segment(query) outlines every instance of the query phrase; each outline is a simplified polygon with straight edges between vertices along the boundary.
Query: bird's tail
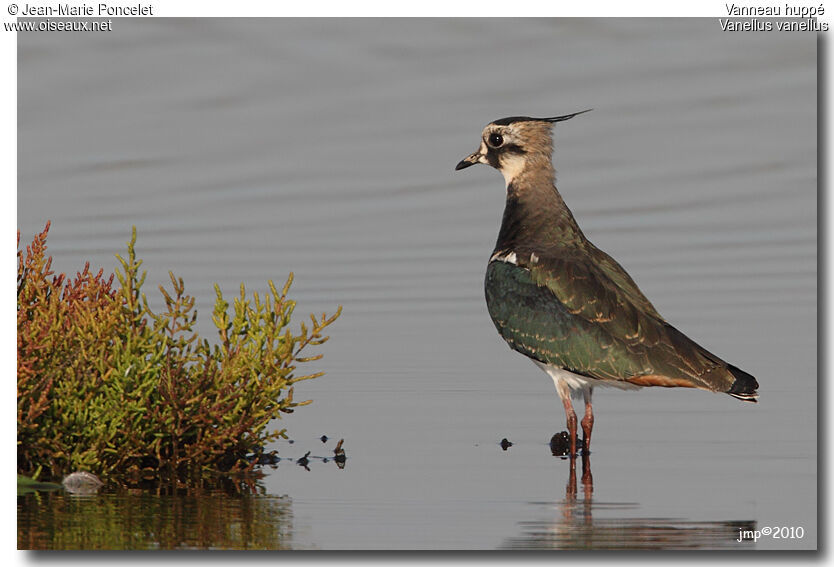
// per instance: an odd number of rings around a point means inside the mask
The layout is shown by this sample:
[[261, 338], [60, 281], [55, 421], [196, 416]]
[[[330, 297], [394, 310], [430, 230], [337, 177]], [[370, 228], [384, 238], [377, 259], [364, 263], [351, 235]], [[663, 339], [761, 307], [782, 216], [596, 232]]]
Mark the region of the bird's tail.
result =
[[728, 369], [735, 379], [731, 387], [727, 392], [730, 395], [741, 400], [756, 403], [758, 396], [757, 389], [759, 385], [755, 378], [751, 375], [732, 365], [728, 364]]

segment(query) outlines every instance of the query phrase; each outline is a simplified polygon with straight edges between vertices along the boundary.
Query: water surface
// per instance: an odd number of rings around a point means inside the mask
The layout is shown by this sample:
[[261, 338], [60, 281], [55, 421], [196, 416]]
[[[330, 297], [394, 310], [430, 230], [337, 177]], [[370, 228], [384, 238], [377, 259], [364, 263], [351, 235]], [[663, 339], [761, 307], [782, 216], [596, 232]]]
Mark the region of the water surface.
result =
[[[294, 271], [297, 314], [345, 309], [317, 366], [328, 375], [299, 385], [295, 396], [315, 399], [283, 422], [296, 442], [275, 444], [282, 456], [329, 455], [333, 447], [317, 437], [345, 438], [346, 468], [315, 460], [308, 471], [288, 460], [266, 473], [262, 495], [230, 498], [216, 507], [255, 509], [246, 519], [275, 531], [260, 538], [200, 537], [199, 502], [181, 502], [173, 538], [158, 532], [100, 540], [69, 536], [67, 506], [101, 506], [101, 514], [146, 524], [175, 504], [148, 496], [103, 495], [80, 503], [61, 495], [18, 500], [22, 535], [35, 515], [53, 526], [18, 540], [23, 547], [187, 547], [265, 547], [310, 549], [681, 548], [816, 548], [816, 310], [816, 38], [814, 34], [723, 33], [717, 20], [363, 20], [153, 20], [114, 20], [114, 32], [94, 34], [19, 33], [19, 225], [24, 243], [51, 218], [49, 244], [56, 269], [75, 272], [88, 260], [111, 271], [135, 224], [151, 297], [171, 269], [184, 278], [202, 316], [201, 331], [210, 335], [214, 281], [233, 294], [242, 281], [253, 291]], [[500, 222], [504, 196], [502, 176], [484, 166], [454, 173], [455, 163], [477, 147], [482, 126], [503, 115], [557, 115], [587, 108], [595, 110], [555, 127], [558, 186], [589, 239], [623, 264], [663, 315], [686, 334], [759, 378], [761, 401], [757, 406], [706, 392], [648, 389], [639, 392], [599, 391], [595, 397], [595, 429], [590, 484], [580, 462], [572, 484], [569, 462], [551, 456], [547, 443], [564, 425], [564, 414], [549, 377], [504, 345], [490, 322], [483, 299], [483, 274]], [[739, 527], [803, 526], [805, 538], [735, 543]], [[498, 444], [504, 436], [515, 444], [506, 452]]]

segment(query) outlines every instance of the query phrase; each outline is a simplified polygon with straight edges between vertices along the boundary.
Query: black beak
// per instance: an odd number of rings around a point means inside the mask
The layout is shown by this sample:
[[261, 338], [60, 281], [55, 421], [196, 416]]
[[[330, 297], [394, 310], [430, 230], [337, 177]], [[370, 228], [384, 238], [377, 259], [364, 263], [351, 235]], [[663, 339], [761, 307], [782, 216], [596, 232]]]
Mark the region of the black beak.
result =
[[480, 160], [483, 157], [480, 151], [476, 151], [465, 158], [458, 163], [455, 168], [456, 171], [469, 167], [478, 163], [481, 163]]

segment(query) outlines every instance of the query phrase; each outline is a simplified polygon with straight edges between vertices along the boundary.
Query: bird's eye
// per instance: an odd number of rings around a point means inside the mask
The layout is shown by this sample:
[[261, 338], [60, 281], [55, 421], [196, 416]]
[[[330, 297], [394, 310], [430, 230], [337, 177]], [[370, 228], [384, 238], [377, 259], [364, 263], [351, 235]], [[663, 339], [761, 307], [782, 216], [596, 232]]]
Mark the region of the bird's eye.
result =
[[504, 140], [501, 134], [495, 133], [491, 133], [488, 139], [489, 145], [496, 148], [500, 147], [503, 144]]

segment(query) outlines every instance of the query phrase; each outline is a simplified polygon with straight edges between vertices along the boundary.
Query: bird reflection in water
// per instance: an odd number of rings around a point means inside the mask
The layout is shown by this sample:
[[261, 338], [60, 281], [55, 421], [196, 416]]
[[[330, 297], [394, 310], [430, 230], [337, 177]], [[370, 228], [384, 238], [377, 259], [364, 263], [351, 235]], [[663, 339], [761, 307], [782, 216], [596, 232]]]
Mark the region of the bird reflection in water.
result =
[[[601, 549], [750, 549], [754, 547], [750, 539], [738, 542], [740, 530], [756, 530], [756, 521], [690, 521], [685, 519], [656, 517], [638, 517], [641, 505], [637, 503], [598, 502], [593, 500], [594, 484], [589, 453], [582, 452], [577, 456], [563, 455], [554, 450], [554, 457], [569, 461], [568, 477], [563, 501], [532, 503], [538, 516], [544, 511], [548, 519], [521, 522], [522, 535], [506, 540], [502, 548], [591, 550]], [[577, 474], [577, 464], [581, 467]]]
[[[568, 479], [565, 492], [564, 506], [562, 506], [562, 513], [564, 524], [568, 526], [577, 525], [593, 527], [592, 511], [593, 489], [593, 477], [591, 472], [590, 457], [588, 453], [583, 452], [580, 457], [581, 463], [581, 477], [583, 497], [581, 503], [577, 505], [577, 490], [576, 455], [569, 456], [570, 463]], [[554, 450], [553, 455], [562, 459], [567, 458]]]
[[[586, 509], [589, 520], [591, 516], [590, 507], [593, 495], [593, 477], [591, 471], [590, 456], [582, 453], [581, 458], [582, 474], [581, 479], [583, 491], [583, 504]], [[573, 455], [570, 459], [569, 479], [566, 488], [566, 501], [575, 505], [577, 494], [577, 484], [576, 463], [577, 457]]]

